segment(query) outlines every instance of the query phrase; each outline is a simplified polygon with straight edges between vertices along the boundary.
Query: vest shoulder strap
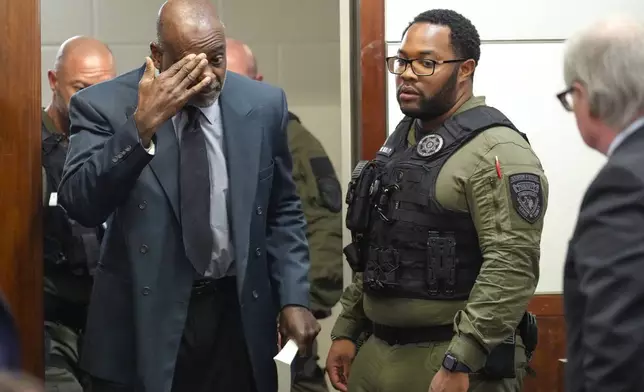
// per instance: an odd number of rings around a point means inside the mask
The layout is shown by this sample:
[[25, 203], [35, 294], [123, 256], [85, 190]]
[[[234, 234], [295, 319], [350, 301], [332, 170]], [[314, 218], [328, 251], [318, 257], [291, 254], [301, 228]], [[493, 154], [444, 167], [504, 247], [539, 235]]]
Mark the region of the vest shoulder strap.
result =
[[506, 127], [512, 129], [517, 132], [529, 143], [527, 136], [518, 130], [518, 128], [499, 110], [493, 107], [482, 105], [462, 112], [448, 120], [444, 125], [448, 128], [457, 129], [461, 132], [481, 132], [487, 129], [495, 127]]
[[408, 132], [411, 126], [413, 119], [406, 116], [401, 121], [397, 126], [393, 133], [389, 135], [382, 147], [379, 150], [376, 155], [382, 157], [389, 158], [398, 148], [402, 147], [407, 148], [405, 143], [407, 139]]

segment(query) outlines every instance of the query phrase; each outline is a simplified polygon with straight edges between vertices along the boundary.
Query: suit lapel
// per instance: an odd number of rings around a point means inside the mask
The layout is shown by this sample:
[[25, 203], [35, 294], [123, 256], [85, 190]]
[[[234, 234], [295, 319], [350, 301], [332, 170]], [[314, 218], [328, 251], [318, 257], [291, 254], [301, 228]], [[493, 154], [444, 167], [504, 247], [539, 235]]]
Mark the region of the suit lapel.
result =
[[[263, 134], [262, 124], [255, 117], [244, 99], [236, 95], [237, 91], [229, 85], [235, 80], [227, 80], [226, 85], [220, 99], [225, 140], [229, 185], [229, 213], [239, 281], [244, 281], [247, 260], [251, 218], [251, 213], [255, 211], [254, 204], [257, 187], [257, 177]], [[242, 284], [238, 287], [241, 291]]]
[[[150, 161], [150, 166], [154, 174], [161, 185], [171, 205], [176, 217], [180, 222], [179, 203], [179, 148], [173, 124], [171, 118], [161, 125], [160, 129], [156, 132], [155, 149], [155, 157]], [[127, 114], [128, 118], [135, 111], [136, 107], [128, 107]]]

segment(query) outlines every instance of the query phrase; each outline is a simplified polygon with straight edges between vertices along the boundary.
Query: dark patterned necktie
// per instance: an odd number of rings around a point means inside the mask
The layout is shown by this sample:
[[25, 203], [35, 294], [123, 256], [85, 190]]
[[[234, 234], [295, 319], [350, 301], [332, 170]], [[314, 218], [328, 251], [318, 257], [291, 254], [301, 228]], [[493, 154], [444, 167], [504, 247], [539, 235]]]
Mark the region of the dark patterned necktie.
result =
[[206, 148], [205, 136], [199, 121], [201, 114], [200, 110], [193, 106], [185, 106], [184, 111], [189, 119], [181, 134], [180, 167], [179, 179], [180, 185], [181, 222], [184, 245], [187, 257], [199, 274], [203, 275], [207, 269], [211, 261], [213, 245], [213, 234], [210, 224], [210, 171]]

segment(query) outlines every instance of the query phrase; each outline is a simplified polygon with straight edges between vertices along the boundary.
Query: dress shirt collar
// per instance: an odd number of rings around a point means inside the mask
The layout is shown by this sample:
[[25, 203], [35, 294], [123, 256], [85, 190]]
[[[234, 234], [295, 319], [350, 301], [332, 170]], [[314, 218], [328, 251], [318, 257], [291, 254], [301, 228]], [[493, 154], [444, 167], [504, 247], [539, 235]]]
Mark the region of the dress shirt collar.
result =
[[197, 107], [201, 112], [210, 124], [214, 124], [218, 121], [220, 116], [219, 99], [217, 99], [210, 105], [205, 107], [201, 107], [197, 106]]
[[632, 123], [624, 130], [618, 134], [616, 136], [610, 145], [607, 152], [607, 156], [611, 156], [619, 145], [621, 145], [624, 141], [626, 139], [640, 129], [644, 127], [644, 117], [640, 117]]

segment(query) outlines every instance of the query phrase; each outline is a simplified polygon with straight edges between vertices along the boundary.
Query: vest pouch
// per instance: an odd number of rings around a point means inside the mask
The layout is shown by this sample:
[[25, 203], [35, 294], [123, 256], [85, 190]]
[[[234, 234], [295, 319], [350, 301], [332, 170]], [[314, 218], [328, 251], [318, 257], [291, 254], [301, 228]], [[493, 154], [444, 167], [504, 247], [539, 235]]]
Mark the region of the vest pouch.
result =
[[354, 170], [353, 178], [349, 186], [346, 202], [348, 206], [346, 220], [346, 227], [353, 233], [365, 233], [369, 226], [372, 203], [372, 197], [376, 192], [377, 166], [371, 162], [366, 163], [361, 166], [362, 162]]
[[364, 282], [371, 291], [376, 292], [382, 290], [389, 290], [397, 288], [399, 284], [397, 273], [400, 263], [400, 256], [398, 251], [394, 249], [389, 249], [370, 247], [368, 252], [369, 256], [363, 276]]
[[454, 233], [440, 233], [436, 231], [430, 231], [428, 234], [427, 248], [426, 279], [428, 290], [430, 295], [440, 295], [450, 296], [454, 295], [456, 284], [456, 242]]
[[362, 242], [358, 240], [351, 243], [344, 248], [343, 251], [347, 261], [354, 273], [355, 272], [364, 272], [364, 255]]

